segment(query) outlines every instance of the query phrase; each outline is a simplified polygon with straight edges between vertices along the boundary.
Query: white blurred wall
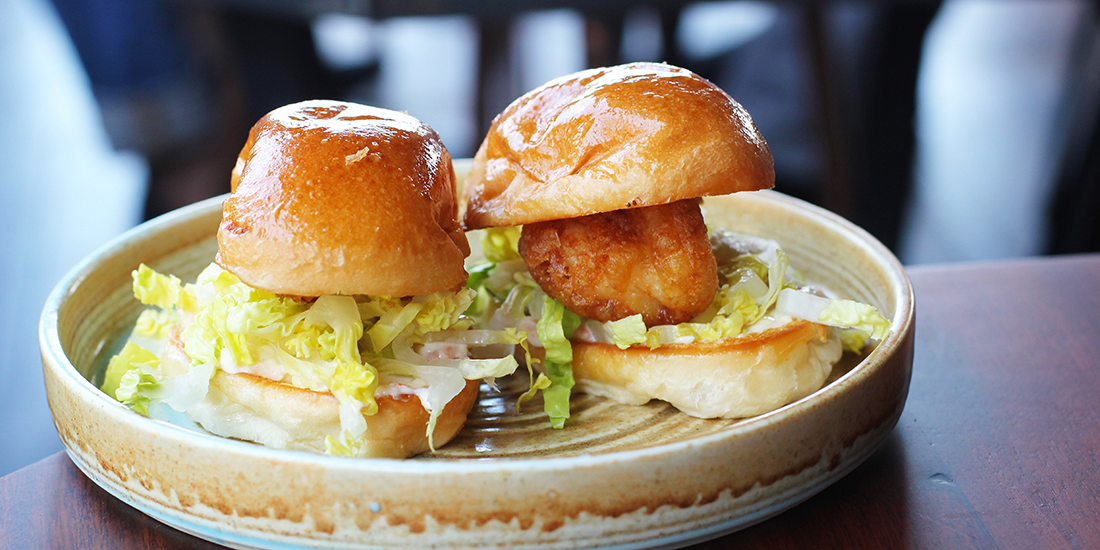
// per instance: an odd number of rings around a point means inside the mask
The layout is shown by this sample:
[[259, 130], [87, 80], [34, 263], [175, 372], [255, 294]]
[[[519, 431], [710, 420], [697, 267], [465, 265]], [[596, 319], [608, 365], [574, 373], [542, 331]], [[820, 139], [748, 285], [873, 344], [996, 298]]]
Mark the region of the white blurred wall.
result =
[[0, 9], [0, 265], [0, 476], [62, 449], [47, 406], [37, 336], [38, 320], [47, 295], [64, 274], [89, 253], [141, 220], [147, 170], [140, 156], [115, 153], [103, 128], [98, 109], [76, 53], [48, 0], [1, 0]]

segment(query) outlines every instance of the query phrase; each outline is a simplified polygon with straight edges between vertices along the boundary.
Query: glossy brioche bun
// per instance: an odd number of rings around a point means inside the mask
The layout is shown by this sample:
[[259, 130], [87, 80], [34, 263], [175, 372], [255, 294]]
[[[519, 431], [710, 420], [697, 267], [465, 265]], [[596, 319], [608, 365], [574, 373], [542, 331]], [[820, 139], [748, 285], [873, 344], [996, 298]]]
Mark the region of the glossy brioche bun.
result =
[[624, 404], [641, 405], [652, 399], [666, 401], [687, 414], [702, 418], [743, 418], [765, 413], [802, 398], [821, 388], [842, 353], [839, 338], [822, 325], [805, 321], [793, 321], [783, 326], [708, 343], [670, 344], [652, 350], [642, 345], [622, 350], [611, 344], [573, 342], [573, 374], [577, 391], [604, 396]]
[[219, 230], [217, 263], [252, 286], [283, 295], [318, 296], [327, 294], [409, 296], [454, 289], [464, 284], [468, 276], [462, 263], [471, 250], [457, 220], [454, 172], [449, 154], [435, 131], [407, 114], [355, 104], [330, 101], [308, 101], [278, 108], [256, 122], [232, 172], [232, 193], [223, 205], [223, 217]]
[[687, 70], [663, 64], [637, 63], [613, 67], [587, 70], [549, 82], [517, 99], [495, 118], [474, 159], [471, 173], [464, 183], [466, 206], [464, 224], [467, 229], [518, 225], [606, 212], [630, 207], [660, 205], [684, 199], [774, 187], [773, 161], [769, 148], [744, 108], [712, 83]]
[[[213, 434], [259, 443], [268, 447], [325, 453], [326, 435], [339, 439], [341, 428], [338, 400], [329, 392], [320, 393], [245, 373], [232, 374], [218, 370], [210, 381], [210, 389], [205, 399], [187, 411], [189, 417]], [[367, 430], [363, 437], [359, 457], [406, 458], [429, 450], [426, 430], [429, 417], [419, 398], [413, 395], [398, 396], [377, 396], [378, 410], [375, 415], [367, 416]], [[479, 381], [467, 381], [466, 388], [448, 403], [438, 418], [433, 434], [434, 445], [438, 448], [451, 440], [460, 430], [478, 395]]]

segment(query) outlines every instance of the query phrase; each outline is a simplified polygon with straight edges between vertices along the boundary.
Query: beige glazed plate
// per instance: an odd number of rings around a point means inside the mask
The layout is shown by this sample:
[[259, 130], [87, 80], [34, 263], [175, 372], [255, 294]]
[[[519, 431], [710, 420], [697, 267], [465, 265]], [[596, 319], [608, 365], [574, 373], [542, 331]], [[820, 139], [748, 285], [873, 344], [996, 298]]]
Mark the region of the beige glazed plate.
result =
[[277, 450], [223, 438], [137, 415], [96, 388], [107, 360], [120, 346], [141, 309], [130, 293], [130, 273], [141, 261], [162, 272], [192, 279], [213, 259], [222, 198], [211, 199], [157, 218], [130, 231], [76, 267], [54, 290], [43, 312], [40, 330], [47, 393], [57, 429], [74, 463], [107, 492], [164, 523], [213, 542], [240, 548], [480, 547], [507, 546], [520, 548], [677, 547], [718, 536], [769, 518], [812, 496], [856, 467], [877, 448], [901, 416], [911, 374], [914, 312], [911, 286], [899, 262], [867, 233], [835, 215], [778, 193], [761, 191], [705, 200], [708, 223], [779, 240], [798, 272], [841, 296], [874, 304], [892, 323], [892, 333], [870, 355], [841, 362], [822, 391], [770, 413], [747, 420], [699, 420], [658, 402], [633, 408], [586, 395], [573, 396], [573, 416], [563, 431], [550, 430], [540, 403], [532, 402], [517, 414], [513, 403], [526, 378], [504, 383], [499, 394], [485, 387], [466, 427], [452, 443], [435, 453], [406, 460], [341, 458]]

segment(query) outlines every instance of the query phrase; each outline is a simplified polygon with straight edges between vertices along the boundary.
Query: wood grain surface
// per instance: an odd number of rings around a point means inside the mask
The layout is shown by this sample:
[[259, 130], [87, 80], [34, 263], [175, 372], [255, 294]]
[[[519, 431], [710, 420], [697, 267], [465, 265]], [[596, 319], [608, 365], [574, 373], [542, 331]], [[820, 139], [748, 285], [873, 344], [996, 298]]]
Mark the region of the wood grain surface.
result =
[[[1100, 398], [1100, 254], [1001, 262], [921, 267], [909, 270], [917, 298], [916, 352], [909, 398], [898, 426], [879, 451], [848, 476], [797, 507], [753, 527], [701, 544], [699, 548], [1068, 548], [1100, 548]], [[62, 452], [0, 479], [0, 548], [79, 548], [150, 549], [211, 548], [215, 546], [162, 525], [112, 497], [88, 480]]]

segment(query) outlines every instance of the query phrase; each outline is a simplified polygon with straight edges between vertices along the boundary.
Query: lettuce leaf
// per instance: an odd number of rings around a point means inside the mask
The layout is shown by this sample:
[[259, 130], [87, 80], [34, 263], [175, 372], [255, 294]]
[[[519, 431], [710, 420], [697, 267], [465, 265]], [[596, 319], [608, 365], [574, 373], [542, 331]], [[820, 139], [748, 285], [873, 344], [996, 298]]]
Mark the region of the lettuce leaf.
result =
[[131, 342], [127, 342], [119, 353], [110, 359], [101, 389], [107, 394], [117, 399], [116, 393], [121, 384], [121, 380], [127, 372], [145, 366], [159, 368], [160, 361], [155, 354]]
[[154, 306], [164, 309], [171, 309], [180, 305], [180, 297], [183, 292], [183, 288], [179, 279], [174, 276], [160, 274], [143, 263], [132, 274], [133, 282], [132, 286], [135, 297], [143, 304]]
[[775, 303], [781, 290], [783, 290], [787, 269], [789, 265], [789, 258], [782, 250], [778, 248], [774, 250], [778, 258], [768, 266], [768, 293], [757, 304], [759, 310], [756, 317], [750, 320], [748, 324], [755, 322], [767, 312]]
[[182, 412], [195, 405], [204, 398], [208, 390], [209, 381], [214, 372], [213, 365], [207, 368], [199, 367], [193, 368], [185, 374], [172, 378], [165, 377], [160, 368], [161, 361], [151, 352], [128, 342], [120, 353], [110, 360], [104, 382], [101, 388], [107, 393], [139, 413], [149, 415], [149, 404], [154, 400], [162, 402], [174, 409]]
[[415, 319], [417, 325], [415, 329], [416, 334], [423, 334], [445, 330], [456, 324], [477, 295], [476, 291], [467, 288], [455, 293], [437, 293], [425, 296], [418, 296], [413, 299], [413, 303], [420, 303], [424, 306], [417, 315]]
[[498, 264], [510, 260], [519, 259], [518, 243], [521, 236], [521, 227], [515, 226], [513, 227], [504, 227], [488, 228], [484, 230], [482, 241], [483, 254], [488, 261]]
[[546, 359], [544, 363], [545, 375], [551, 382], [550, 386], [543, 390], [544, 409], [548, 416], [552, 427], [560, 430], [571, 414], [569, 408], [571, 389], [574, 385], [571, 363], [560, 363]]
[[546, 376], [551, 382], [550, 386], [543, 390], [544, 408], [554, 429], [561, 429], [569, 415], [569, 400], [574, 381], [572, 374], [572, 346], [569, 339], [581, 321], [580, 317], [549, 296], [545, 296], [543, 300], [542, 314], [536, 326], [537, 335], [545, 350], [544, 371]]
[[351, 435], [350, 431], [342, 429], [339, 440], [330, 435], [326, 436], [325, 443], [325, 453], [330, 455], [352, 457], [358, 456], [361, 449], [361, 440], [358, 439]]
[[536, 329], [537, 335], [545, 351], [547, 360], [559, 363], [572, 363], [572, 347], [569, 339], [575, 329], [580, 323], [580, 317], [566, 308], [562, 303], [548, 296], [543, 297], [543, 310]]
[[416, 376], [427, 382], [426, 393], [421, 399], [429, 414], [429, 419], [427, 429], [429, 448], [434, 451], [434, 431], [439, 417], [448, 403], [466, 387], [466, 379], [456, 369], [429, 365], [415, 365]]
[[782, 314], [843, 329], [841, 336], [846, 349], [857, 352], [865, 345], [867, 338], [872, 336], [879, 340], [886, 337], [891, 323], [872, 306], [857, 301], [842, 299], [832, 299], [793, 289], [784, 289], [781, 293], [776, 305], [776, 312]]
[[873, 306], [855, 301], [842, 299], [834, 299], [819, 313], [818, 320], [827, 325], [852, 328], [868, 332], [877, 340], [885, 339], [890, 327], [890, 322], [877, 311]]
[[868, 332], [858, 329], [850, 328], [852, 329], [840, 329], [839, 336], [843, 350], [854, 353], [858, 353], [862, 352], [871, 336]]
[[519, 396], [516, 403], [516, 410], [519, 414], [522, 404], [534, 397], [537, 393], [550, 387], [552, 383], [551, 379], [544, 373], [539, 373], [537, 378], [532, 381], [528, 390]]
[[140, 314], [134, 328], [133, 333], [138, 336], [152, 339], [163, 340], [168, 338], [170, 329], [178, 322], [178, 316], [174, 310], [145, 309]]
[[636, 314], [619, 320], [608, 322], [607, 326], [612, 335], [612, 339], [614, 344], [621, 349], [626, 349], [633, 345], [645, 343], [647, 330], [641, 314]]
[[372, 348], [376, 353], [381, 351], [392, 342], [412, 323], [423, 308], [425, 304], [409, 302], [411, 303], [388, 309], [367, 332], [372, 344]]
[[490, 276], [497, 264], [493, 262], [482, 262], [468, 268], [468, 278], [466, 288], [475, 290], [483, 286], [484, 281]]
[[306, 314], [307, 322], [314, 324], [323, 324], [332, 328], [333, 339], [320, 339], [322, 347], [322, 358], [330, 355], [336, 360], [336, 368], [328, 384], [330, 390], [340, 402], [342, 426], [351, 431], [351, 436], [358, 437], [366, 430], [365, 422], [362, 418], [362, 414], [374, 415], [377, 411], [377, 403], [374, 396], [378, 383], [378, 373], [374, 367], [362, 361], [358, 346], [359, 339], [364, 335], [364, 329], [355, 299], [349, 296], [326, 295], [318, 298]]

